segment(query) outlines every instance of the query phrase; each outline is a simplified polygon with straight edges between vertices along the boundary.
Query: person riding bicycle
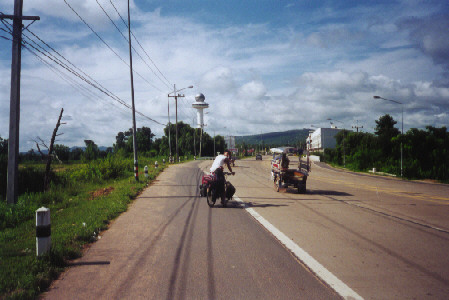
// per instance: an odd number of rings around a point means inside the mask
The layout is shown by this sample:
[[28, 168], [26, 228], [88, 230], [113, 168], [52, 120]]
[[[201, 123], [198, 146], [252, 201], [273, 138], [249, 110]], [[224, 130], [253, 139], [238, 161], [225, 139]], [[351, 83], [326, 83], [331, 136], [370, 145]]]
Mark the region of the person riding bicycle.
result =
[[216, 174], [217, 180], [217, 192], [222, 195], [223, 198], [224, 196], [224, 188], [225, 184], [224, 169], [224, 165], [226, 165], [229, 170], [232, 174], [233, 175], [236, 173], [232, 171], [232, 169], [230, 165], [230, 152], [226, 150], [225, 151], [223, 155], [218, 155], [215, 159], [210, 170], [210, 172]]

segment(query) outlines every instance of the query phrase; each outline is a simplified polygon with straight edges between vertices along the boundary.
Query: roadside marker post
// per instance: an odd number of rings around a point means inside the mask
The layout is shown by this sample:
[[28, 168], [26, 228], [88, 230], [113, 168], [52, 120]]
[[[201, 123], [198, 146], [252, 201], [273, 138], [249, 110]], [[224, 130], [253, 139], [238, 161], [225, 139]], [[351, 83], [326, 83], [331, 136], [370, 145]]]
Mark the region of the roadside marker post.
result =
[[40, 207], [36, 212], [36, 253], [38, 257], [41, 256], [50, 251], [51, 245], [51, 231], [50, 212], [50, 208]]

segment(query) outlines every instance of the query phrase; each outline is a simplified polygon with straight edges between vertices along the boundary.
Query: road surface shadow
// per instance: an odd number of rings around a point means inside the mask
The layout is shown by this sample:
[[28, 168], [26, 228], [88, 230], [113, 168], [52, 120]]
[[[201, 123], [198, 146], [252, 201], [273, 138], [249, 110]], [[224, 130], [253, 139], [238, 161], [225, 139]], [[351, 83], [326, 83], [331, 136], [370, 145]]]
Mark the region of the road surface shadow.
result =
[[110, 263], [110, 261], [86, 261], [84, 262], [70, 262], [67, 264], [69, 267], [76, 266], [95, 265], [109, 265]]
[[307, 192], [306, 194], [320, 195], [337, 196], [352, 196], [354, 195], [344, 192], [335, 191], [329, 190], [307, 190]]
[[139, 198], [148, 199], [165, 199], [182, 198], [195, 198], [199, 196], [199, 192], [198, 195], [193, 195], [177, 196], [157, 196], [151, 197], [145, 196], [147, 197], [141, 196], [139, 196]]
[[[239, 202], [231, 200], [227, 203], [227, 207], [225, 208], [236, 208], [240, 209], [253, 207], [255, 208], [259, 208], [274, 207], [289, 206], [286, 204], [259, 204], [251, 202]], [[220, 208], [224, 208], [221, 203], [218, 203], [218, 201], [214, 207]]]
[[[277, 198], [269, 197], [245, 197], [239, 196], [239, 199], [243, 200], [242, 201], [245, 199], [263, 200], [291, 200], [288, 198], [283, 197], [281, 198], [282, 197]], [[244, 203], [249, 203], [251, 202], [246, 202], [244, 201]]]

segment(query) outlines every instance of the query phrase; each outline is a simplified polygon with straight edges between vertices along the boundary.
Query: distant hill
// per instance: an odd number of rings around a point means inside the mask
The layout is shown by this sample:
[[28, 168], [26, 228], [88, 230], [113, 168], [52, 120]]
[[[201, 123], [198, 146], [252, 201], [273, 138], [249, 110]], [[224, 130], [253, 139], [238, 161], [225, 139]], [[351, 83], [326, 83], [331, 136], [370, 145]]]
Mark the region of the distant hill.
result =
[[289, 145], [297, 145], [300, 143], [305, 144], [307, 138], [309, 134], [309, 129], [303, 128], [305, 129], [299, 129], [280, 132], [273, 132], [260, 134], [256, 135], [240, 136], [236, 136], [235, 139], [236, 144], [240, 144], [244, 143], [249, 144], [260, 144], [263, 142], [264, 145], [276, 146]]

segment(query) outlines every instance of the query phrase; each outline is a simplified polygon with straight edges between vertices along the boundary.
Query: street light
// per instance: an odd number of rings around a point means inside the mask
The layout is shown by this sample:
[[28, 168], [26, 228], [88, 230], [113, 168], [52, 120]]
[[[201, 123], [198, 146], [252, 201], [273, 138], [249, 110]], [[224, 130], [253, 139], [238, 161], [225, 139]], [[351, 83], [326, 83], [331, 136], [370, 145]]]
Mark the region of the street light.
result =
[[[344, 168], [345, 166], [345, 130], [343, 126], [343, 136], [344, 134], [343, 141], [343, 146], [344, 162]], [[344, 127], [344, 123], [338, 120], [333, 119], [329, 118], [326, 120], [332, 121], [336, 121], [342, 123]], [[332, 122], [331, 123], [332, 125]]]
[[[177, 93], [185, 89], [189, 88], [193, 88], [193, 86], [189, 86], [178, 90], [176, 90], [176, 86], [174, 83], [174, 91], [169, 93], [168, 95], [169, 99], [170, 97], [174, 97], [175, 98], [176, 116], [176, 161], [179, 162], [179, 158], [178, 139], [178, 129], [177, 112], [177, 98], [180, 97], [185, 97], [184, 95], [178, 94]], [[173, 96], [169, 95], [171, 94], [174, 93], [174, 95]], [[170, 144], [170, 148], [171, 150], [171, 146]], [[170, 149], [170, 153], [171, 155], [171, 151]], [[170, 129], [170, 127], [168, 128]], [[168, 131], [170, 132], [170, 130]], [[170, 123], [169, 124], [170, 126]]]
[[[403, 135], [403, 103], [395, 100], [389, 99], [384, 98], [380, 96], [373, 96], [374, 99], [379, 99], [392, 102], [401, 105], [401, 138]], [[403, 154], [402, 137], [401, 139], [401, 146], [400, 150], [401, 158], [401, 179], [403, 176]]]

